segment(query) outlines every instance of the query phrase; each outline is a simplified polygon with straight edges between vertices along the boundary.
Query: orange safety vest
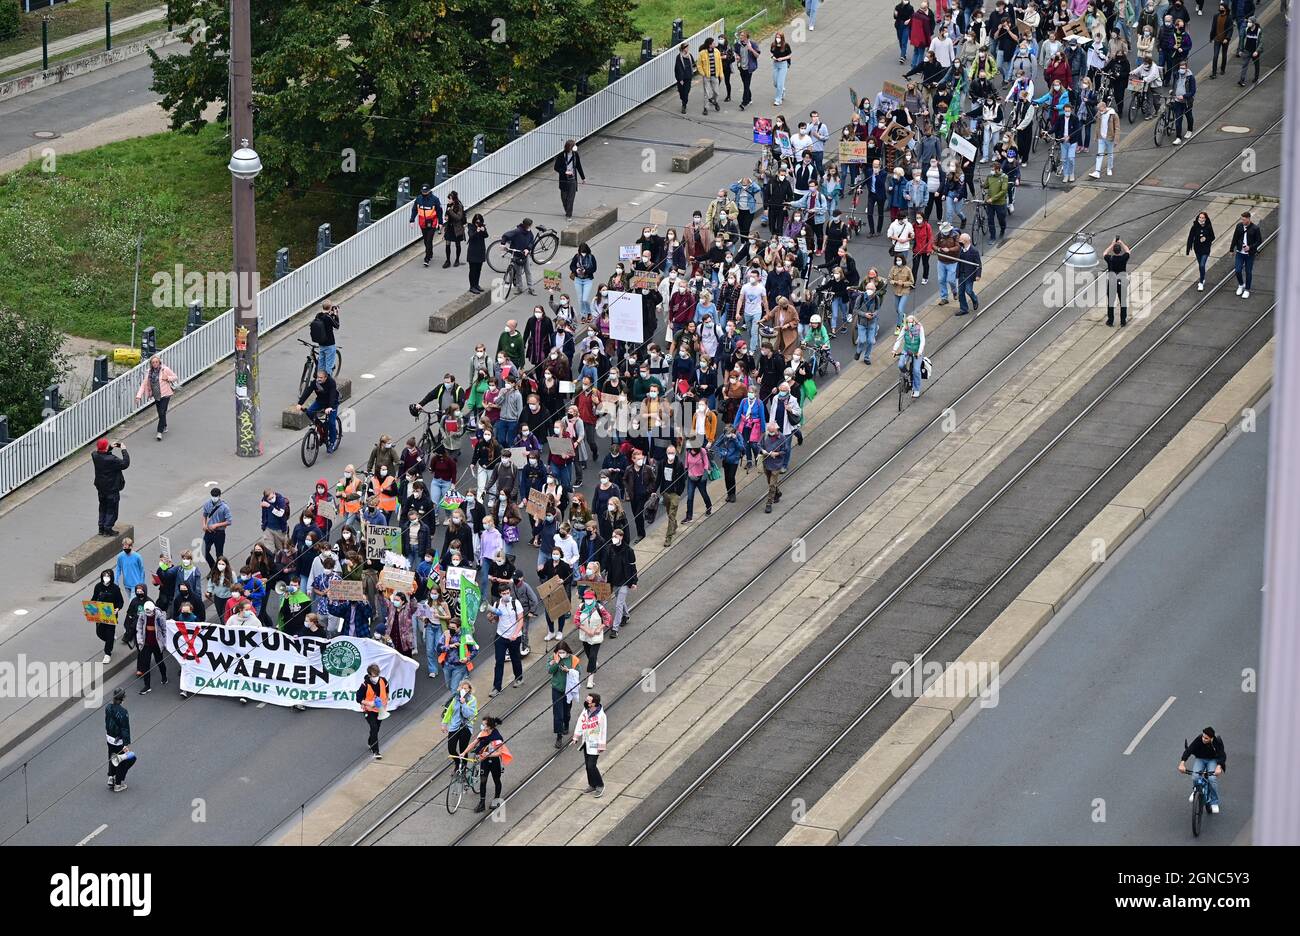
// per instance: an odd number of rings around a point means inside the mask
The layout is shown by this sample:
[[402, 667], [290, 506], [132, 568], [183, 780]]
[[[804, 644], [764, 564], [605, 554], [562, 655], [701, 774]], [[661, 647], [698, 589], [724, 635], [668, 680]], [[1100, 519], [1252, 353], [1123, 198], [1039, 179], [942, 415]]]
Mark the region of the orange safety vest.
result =
[[438, 215], [437, 208], [431, 205], [429, 206], [417, 205], [417, 220], [420, 227], [423, 228], [431, 225], [436, 227], [438, 223]]
[[378, 499], [378, 506], [381, 511], [390, 512], [397, 510], [397, 481], [391, 476], [379, 482], [375, 492]]
[[361, 507], [362, 499], [348, 500], [347, 497], [357, 493], [359, 488], [360, 481], [354, 477], [343, 489], [341, 494], [345, 495], [339, 499], [340, 503], [340, 511], [344, 514], [350, 514], [359, 513]]
[[[374, 700], [376, 696], [375, 687], [367, 680], [365, 684], [366, 691], [365, 698], [363, 702], [363, 709], [367, 712], [381, 711], [374, 704]], [[381, 677], [378, 682], [379, 690], [378, 696], [383, 704], [383, 708], [386, 709], [388, 704], [388, 688], [387, 681]]]

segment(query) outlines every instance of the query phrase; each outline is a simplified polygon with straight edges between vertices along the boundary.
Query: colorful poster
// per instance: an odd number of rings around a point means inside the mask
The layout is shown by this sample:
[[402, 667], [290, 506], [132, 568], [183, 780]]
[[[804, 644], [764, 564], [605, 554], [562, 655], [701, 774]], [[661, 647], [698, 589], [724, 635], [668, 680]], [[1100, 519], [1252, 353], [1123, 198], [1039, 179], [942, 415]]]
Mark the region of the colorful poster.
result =
[[86, 620], [90, 623], [101, 623], [116, 624], [117, 620], [116, 610], [111, 602], [83, 601], [83, 612]]
[[773, 122], [772, 118], [762, 117], [753, 117], [753, 142], [757, 144], [766, 145], [770, 145], [774, 142], [773, 133]]
[[478, 583], [471, 577], [464, 577], [460, 593], [461, 626], [471, 634], [481, 605], [481, 593]]
[[854, 164], [865, 164], [867, 160], [868, 145], [866, 141], [852, 140], [841, 140], [838, 145], [839, 163], [843, 165]]
[[547, 269], [543, 271], [543, 285], [546, 290], [559, 290], [561, 282], [561, 273], [557, 270]]

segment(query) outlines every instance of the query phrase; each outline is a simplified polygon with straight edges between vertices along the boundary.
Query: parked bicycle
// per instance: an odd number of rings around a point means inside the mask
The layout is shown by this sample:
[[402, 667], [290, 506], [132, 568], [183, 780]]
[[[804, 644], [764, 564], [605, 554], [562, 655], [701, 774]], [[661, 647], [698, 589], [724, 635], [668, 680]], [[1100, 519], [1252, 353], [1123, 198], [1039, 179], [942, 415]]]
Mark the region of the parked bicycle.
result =
[[1048, 186], [1053, 175], [1063, 176], [1063, 163], [1060, 140], [1053, 137], [1049, 142], [1041, 177], [1041, 183], [1044, 188]]
[[[299, 390], [300, 395], [306, 391], [308, 385], [312, 383], [319, 368], [319, 346], [312, 342], [299, 338], [298, 342], [308, 348], [307, 356], [300, 379]], [[341, 371], [342, 359], [342, 352], [336, 349], [332, 377], [337, 378]]]

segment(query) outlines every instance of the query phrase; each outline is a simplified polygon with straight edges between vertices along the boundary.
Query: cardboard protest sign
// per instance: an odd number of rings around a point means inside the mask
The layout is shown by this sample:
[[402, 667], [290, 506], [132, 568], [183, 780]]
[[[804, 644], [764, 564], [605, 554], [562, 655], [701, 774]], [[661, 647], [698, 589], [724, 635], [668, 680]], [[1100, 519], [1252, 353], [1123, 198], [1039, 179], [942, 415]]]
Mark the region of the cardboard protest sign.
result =
[[548, 614], [552, 621], [556, 620], [561, 616], [569, 613], [569, 599], [565, 592], [563, 582], [559, 576], [554, 576], [541, 583], [538, 589], [538, 594], [545, 606]]
[[561, 281], [561, 272], [557, 270], [544, 269], [543, 272], [543, 285], [546, 290], [559, 290]]
[[1017, 16], [1016, 21], [1016, 31], [1021, 38], [1027, 38], [1035, 32], [1034, 27], [1029, 24]]
[[327, 599], [332, 602], [353, 601], [365, 601], [364, 583], [360, 580], [340, 579], [331, 583], [327, 590]]
[[333, 501], [321, 500], [316, 503], [316, 513], [317, 517], [325, 519], [334, 519], [337, 515]]
[[529, 492], [527, 501], [525, 505], [527, 513], [536, 520], [539, 521], [544, 518], [549, 507], [549, 497], [537, 489]]
[[562, 458], [573, 457], [574, 453], [574, 449], [573, 440], [567, 437], [561, 436], [550, 436], [548, 442], [551, 454]]
[[363, 534], [366, 553], [370, 558], [381, 557], [385, 551], [401, 552], [401, 527], [384, 526], [363, 524]]
[[1062, 28], [1063, 32], [1066, 37], [1075, 36], [1086, 39], [1090, 38], [1090, 33], [1082, 16], [1069, 22]]
[[868, 146], [866, 141], [850, 140], [840, 140], [838, 146], [838, 156], [840, 165], [857, 164], [865, 164], [867, 160]]
[[415, 590], [415, 574], [410, 571], [393, 567], [384, 567], [381, 571], [378, 581], [379, 587], [410, 594]]
[[596, 600], [603, 603], [608, 601], [612, 594], [612, 587], [606, 582], [579, 580], [575, 584], [571, 608], [571, 612], [575, 620], [580, 610], [583, 600], [583, 592], [590, 587], [595, 593]]
[[906, 94], [906, 86], [890, 81], [886, 81], [882, 83], [882, 91], [886, 96], [891, 98], [898, 102], [902, 101]]
[[527, 450], [523, 447], [511, 447], [508, 451], [511, 464], [517, 468], [521, 468], [527, 464]]
[[649, 219], [651, 224], [656, 226], [661, 225], [666, 225], [668, 220], [667, 210], [651, 208], [649, 212]]
[[116, 610], [111, 602], [83, 601], [83, 612], [86, 620], [90, 623], [99, 623], [116, 624], [117, 620]]
[[630, 277], [629, 284], [632, 289], [656, 289], [658, 286], [658, 274], [651, 272], [635, 272]]

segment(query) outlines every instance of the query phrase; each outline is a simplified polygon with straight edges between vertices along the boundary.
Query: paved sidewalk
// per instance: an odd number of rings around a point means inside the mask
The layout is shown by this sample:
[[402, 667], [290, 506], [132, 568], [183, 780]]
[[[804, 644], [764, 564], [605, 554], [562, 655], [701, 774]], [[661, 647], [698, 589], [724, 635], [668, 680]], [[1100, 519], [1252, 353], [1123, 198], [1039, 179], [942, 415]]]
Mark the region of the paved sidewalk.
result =
[[[105, 34], [102, 22], [98, 28], [90, 30], [50, 42], [48, 50], [51, 57], [61, 53], [77, 49], [98, 42], [103, 43]], [[154, 22], [164, 21], [167, 14], [166, 7], [164, 6], [111, 21], [112, 31], [114, 36], [134, 28]], [[42, 60], [42, 51], [39, 45], [35, 48], [0, 59], [0, 74], [30, 65], [38, 65]]]

